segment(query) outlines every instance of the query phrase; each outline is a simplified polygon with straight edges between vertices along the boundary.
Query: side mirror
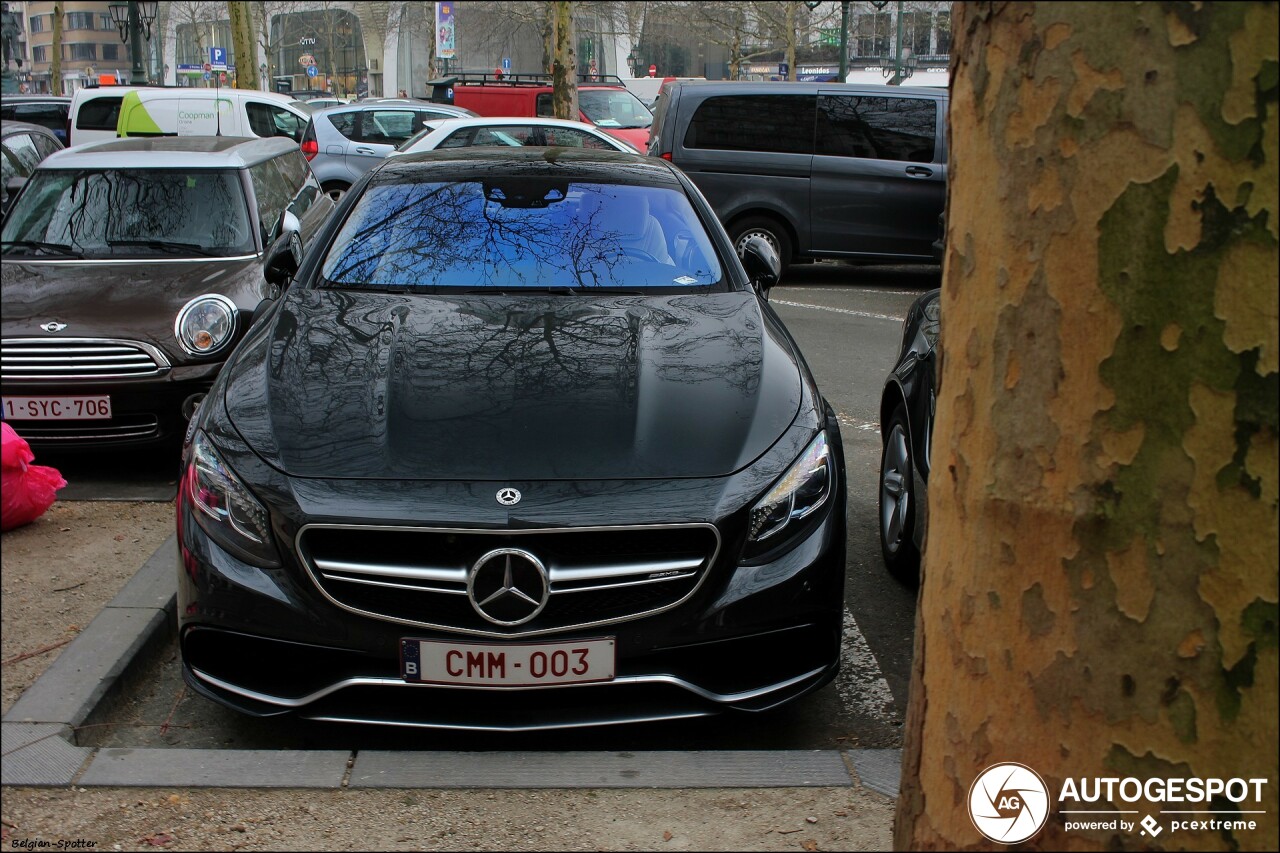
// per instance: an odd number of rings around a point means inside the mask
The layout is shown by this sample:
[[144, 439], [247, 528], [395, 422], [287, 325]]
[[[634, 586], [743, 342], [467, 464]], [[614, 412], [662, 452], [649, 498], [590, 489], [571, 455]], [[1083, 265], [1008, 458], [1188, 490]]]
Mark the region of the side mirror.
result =
[[769, 290], [778, 283], [781, 273], [781, 264], [778, 254], [764, 238], [758, 235], [748, 238], [742, 251], [742, 263], [751, 283], [763, 297], [767, 299]]
[[286, 211], [282, 214], [279, 230], [279, 236], [267, 251], [264, 260], [264, 276], [268, 283], [281, 287], [286, 287], [300, 268], [303, 256], [303, 247], [300, 234], [301, 227], [298, 219], [292, 212]]
[[5, 196], [3, 210], [6, 214], [8, 209], [12, 204], [15, 199], [17, 194], [27, 181], [26, 177], [16, 175], [11, 177], [5, 183], [4, 188]]

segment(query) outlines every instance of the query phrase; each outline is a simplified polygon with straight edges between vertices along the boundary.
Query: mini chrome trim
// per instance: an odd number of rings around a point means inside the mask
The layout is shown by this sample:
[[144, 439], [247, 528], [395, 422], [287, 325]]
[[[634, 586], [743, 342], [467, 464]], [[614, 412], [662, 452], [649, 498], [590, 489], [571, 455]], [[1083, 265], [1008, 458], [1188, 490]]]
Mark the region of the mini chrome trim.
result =
[[[7, 381], [27, 381], [152, 378], [168, 374], [171, 364], [163, 352], [152, 344], [133, 340], [109, 338], [58, 338], [16, 337], [0, 339], [0, 377]], [[19, 367], [16, 362], [30, 356], [45, 361], [46, 357], [59, 358], [66, 364], [68, 370], [93, 369], [81, 363], [72, 347], [86, 345], [80, 352], [95, 360], [109, 356], [112, 347], [126, 348], [135, 352], [117, 354], [122, 363], [140, 356], [149, 357], [151, 361], [150, 370], [135, 372], [101, 373], [65, 373], [29, 374], [9, 371], [38, 370], [42, 367], [23, 364]], [[4, 361], [14, 363], [13, 367], [5, 366]]]
[[261, 253], [247, 255], [220, 257], [175, 258], [130, 258], [126, 259], [112, 258], [54, 258], [42, 257], [6, 256], [6, 260], [18, 264], [78, 264], [123, 265], [190, 264], [195, 263], [206, 264], [220, 262], [235, 262], [253, 260], [263, 257]]
[[[219, 293], [207, 293], [189, 300], [178, 312], [174, 324], [174, 335], [180, 347], [190, 356], [201, 357], [217, 354], [230, 344], [235, 339], [239, 320], [237, 307], [231, 299]], [[199, 351], [190, 346], [181, 332], [184, 320], [193, 308], [204, 301], [212, 301], [222, 306], [229, 313], [230, 328], [226, 337], [209, 350]]]
[[328, 715], [303, 715], [305, 719], [321, 722], [350, 723], [452, 731], [479, 731], [513, 733], [572, 729], [701, 718], [715, 715], [716, 711], [673, 712], [668, 714], [642, 715], [596, 720], [588, 720], [564, 723], [530, 725], [526, 726], [487, 726], [421, 723], [408, 721], [365, 719]]
[[569, 582], [643, 574], [692, 570], [703, 564], [703, 559], [696, 560], [673, 560], [660, 562], [625, 564], [615, 566], [556, 568], [551, 568], [551, 583]]
[[[304, 525], [296, 532], [293, 544], [300, 563], [322, 596], [331, 603], [351, 613], [391, 623], [431, 629], [459, 635], [500, 639], [513, 639], [546, 635], [621, 623], [666, 612], [682, 604], [695, 594], [706, 581], [716, 563], [722, 544], [719, 530], [713, 523], [693, 523], [640, 525], [617, 525], [530, 529], [423, 527], [391, 525], [318, 523]], [[585, 622], [531, 631], [503, 633], [477, 630], [388, 616], [348, 605], [330, 595], [316, 575], [315, 562], [303, 546], [303, 537], [310, 530], [366, 530], [390, 532], [439, 533], [475, 535], [493, 535], [512, 534], [529, 535], [616, 531], [690, 529], [698, 528], [711, 530], [715, 546], [705, 561], [706, 568], [693, 586], [684, 596], [666, 606], [611, 619]]]
[[423, 688], [458, 690], [504, 691], [519, 690], [546, 690], [570, 688], [599, 688], [620, 685], [662, 684], [681, 688], [713, 703], [724, 705], [753, 700], [771, 693], [787, 689], [819, 675], [827, 668], [819, 667], [780, 682], [741, 692], [728, 694], [718, 694], [700, 687], [686, 680], [670, 675], [619, 676], [610, 681], [539, 685], [527, 685], [515, 687], [432, 684], [409, 682], [399, 678], [360, 676], [343, 679], [321, 689], [297, 698], [280, 697], [240, 687], [217, 678], [192, 666], [190, 671], [197, 677], [209, 684], [236, 695], [263, 703], [291, 709], [300, 708], [347, 688], [356, 687]]
[[684, 579], [692, 576], [694, 572], [682, 572], [658, 578], [648, 578], [639, 580], [561, 589], [552, 589], [553, 593], [560, 595], [581, 592], [592, 592], [610, 589], [616, 589], [646, 585]]

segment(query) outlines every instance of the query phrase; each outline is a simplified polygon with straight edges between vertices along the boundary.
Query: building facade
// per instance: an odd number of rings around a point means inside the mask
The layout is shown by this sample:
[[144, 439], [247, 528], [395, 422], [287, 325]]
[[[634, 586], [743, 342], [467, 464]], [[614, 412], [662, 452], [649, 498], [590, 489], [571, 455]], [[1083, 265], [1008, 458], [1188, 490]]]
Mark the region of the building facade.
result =
[[[64, 7], [61, 74], [64, 94], [106, 77], [126, 82], [130, 79], [131, 64], [130, 52], [111, 16], [108, 2], [91, 0], [65, 0]], [[28, 60], [24, 65], [23, 85], [32, 93], [49, 93], [52, 89], [53, 12], [55, 4], [49, 0], [18, 3], [10, 2], [10, 10], [20, 7], [24, 42]], [[158, 79], [158, 43], [153, 30], [153, 39], [147, 43], [148, 73], [152, 79]]]

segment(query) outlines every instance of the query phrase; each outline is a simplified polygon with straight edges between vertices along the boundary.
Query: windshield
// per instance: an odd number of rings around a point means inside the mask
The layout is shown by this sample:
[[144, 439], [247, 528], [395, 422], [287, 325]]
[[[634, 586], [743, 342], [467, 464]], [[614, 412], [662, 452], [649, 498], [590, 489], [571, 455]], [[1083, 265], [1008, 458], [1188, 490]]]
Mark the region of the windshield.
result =
[[652, 124], [652, 114], [645, 105], [628, 90], [624, 89], [579, 90], [579, 105], [582, 112], [598, 127], [615, 129], [646, 128]]
[[5, 221], [0, 249], [6, 255], [77, 255], [83, 257], [235, 256], [255, 252], [240, 176], [235, 170], [171, 170], [147, 169], [83, 171], [38, 169]]
[[693, 292], [727, 285], [709, 236], [683, 192], [673, 188], [574, 182], [564, 178], [495, 178], [485, 181], [408, 183], [370, 186], [359, 198], [321, 266], [326, 286], [369, 288], [555, 289], [604, 288]]

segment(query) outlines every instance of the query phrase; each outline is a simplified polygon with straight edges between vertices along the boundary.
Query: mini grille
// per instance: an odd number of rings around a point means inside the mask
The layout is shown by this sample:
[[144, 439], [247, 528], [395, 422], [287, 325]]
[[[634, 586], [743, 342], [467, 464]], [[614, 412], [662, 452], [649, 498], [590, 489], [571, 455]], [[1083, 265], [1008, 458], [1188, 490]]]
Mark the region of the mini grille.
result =
[[166, 373], [171, 365], [156, 347], [140, 342], [109, 339], [6, 339], [0, 342], [0, 380], [50, 380], [152, 377]]
[[[349, 610], [393, 622], [489, 636], [524, 636], [630, 620], [669, 609], [689, 597], [702, 582], [718, 551], [719, 539], [714, 526], [700, 525], [522, 531], [477, 531], [323, 525], [304, 528], [298, 535], [299, 553], [314, 582], [330, 600]], [[544, 609], [533, 620], [510, 628], [498, 627], [478, 616], [467, 595], [468, 570], [485, 554], [501, 547], [527, 550], [545, 564], [550, 578], [550, 596]]]

